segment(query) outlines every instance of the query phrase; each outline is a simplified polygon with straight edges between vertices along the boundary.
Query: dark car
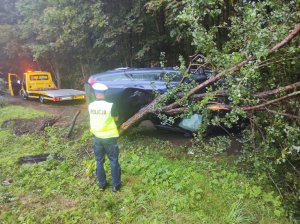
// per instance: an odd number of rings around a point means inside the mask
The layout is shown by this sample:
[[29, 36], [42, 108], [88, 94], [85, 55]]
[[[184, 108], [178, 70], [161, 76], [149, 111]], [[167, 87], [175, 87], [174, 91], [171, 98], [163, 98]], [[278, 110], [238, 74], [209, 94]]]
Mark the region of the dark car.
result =
[[[95, 83], [100, 83], [105, 84], [108, 88], [107, 94], [108, 100], [116, 104], [119, 112], [119, 124], [123, 123], [137, 112], [143, 107], [151, 102], [155, 96], [154, 91], [158, 91], [162, 93], [166, 92], [168, 88], [172, 88], [178, 84], [182, 78], [182, 74], [177, 70], [173, 68], [119, 68], [92, 75], [85, 86], [87, 94], [87, 99], [88, 103], [96, 99], [95, 98], [91, 86]], [[157, 125], [162, 128], [181, 130], [185, 132], [182, 128], [180, 128], [175, 125], [171, 126], [161, 125], [156, 116], [150, 115], [149, 119], [153, 121]], [[204, 71], [200, 72], [199, 71], [193, 74], [193, 79], [200, 83], [207, 79], [207, 75]]]

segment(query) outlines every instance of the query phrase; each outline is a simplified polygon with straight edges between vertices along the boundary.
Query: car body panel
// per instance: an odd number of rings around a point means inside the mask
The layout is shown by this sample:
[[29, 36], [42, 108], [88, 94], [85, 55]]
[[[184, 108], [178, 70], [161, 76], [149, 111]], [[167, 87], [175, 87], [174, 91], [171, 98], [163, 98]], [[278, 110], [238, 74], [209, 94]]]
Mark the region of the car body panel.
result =
[[[91, 75], [86, 85], [85, 83], [86, 94], [88, 103], [94, 101], [95, 97], [91, 86], [95, 83], [100, 83], [105, 84], [108, 88], [107, 93], [107, 100], [116, 104], [120, 114], [119, 124], [121, 124], [136, 113], [143, 107], [151, 102], [155, 97], [155, 91], [162, 93], [166, 92], [168, 88], [172, 88], [179, 84], [180, 80], [182, 80], [182, 76], [180, 72], [173, 68], [122, 68]], [[161, 126], [160, 121], [155, 114], [148, 117], [155, 123]], [[179, 131], [184, 129], [176, 127]], [[172, 128], [172, 126], [168, 126], [168, 128]], [[165, 81], [167, 78], [168, 82]]]

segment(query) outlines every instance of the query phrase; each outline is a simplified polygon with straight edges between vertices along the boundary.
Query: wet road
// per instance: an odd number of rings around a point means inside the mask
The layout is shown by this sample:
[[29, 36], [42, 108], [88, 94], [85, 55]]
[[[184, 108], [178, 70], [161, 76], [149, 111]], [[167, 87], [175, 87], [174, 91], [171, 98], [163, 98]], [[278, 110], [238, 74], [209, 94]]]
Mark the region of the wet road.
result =
[[41, 104], [38, 100], [24, 100], [20, 97], [16, 96], [18, 97], [5, 96], [5, 98], [10, 104], [17, 105], [25, 107], [29, 107], [36, 110], [46, 112], [55, 115], [60, 116], [59, 125], [69, 124], [72, 120], [77, 111], [80, 110], [80, 113], [77, 119], [77, 122], [88, 122], [88, 117], [87, 106], [85, 102], [86, 101], [72, 101], [56, 102], [46, 101], [46, 103], [45, 104]]

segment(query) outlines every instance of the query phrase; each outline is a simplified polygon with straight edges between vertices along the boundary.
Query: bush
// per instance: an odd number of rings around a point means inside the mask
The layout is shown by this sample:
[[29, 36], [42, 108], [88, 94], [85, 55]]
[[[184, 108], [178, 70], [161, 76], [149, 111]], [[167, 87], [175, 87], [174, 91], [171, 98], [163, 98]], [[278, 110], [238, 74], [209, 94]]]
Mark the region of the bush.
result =
[[8, 105], [8, 103], [1, 95], [0, 97], [0, 108], [2, 108]]
[[7, 91], [6, 87], [6, 83], [1, 77], [0, 80], [0, 95], [4, 95]]

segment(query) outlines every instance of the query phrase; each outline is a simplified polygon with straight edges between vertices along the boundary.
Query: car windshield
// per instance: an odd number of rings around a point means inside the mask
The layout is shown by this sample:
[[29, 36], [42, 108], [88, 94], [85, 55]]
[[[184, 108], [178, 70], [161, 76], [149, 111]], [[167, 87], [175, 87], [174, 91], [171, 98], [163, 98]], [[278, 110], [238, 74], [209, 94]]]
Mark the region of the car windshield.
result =
[[48, 75], [44, 74], [40, 74], [36, 75], [30, 75], [30, 80], [48, 80]]

